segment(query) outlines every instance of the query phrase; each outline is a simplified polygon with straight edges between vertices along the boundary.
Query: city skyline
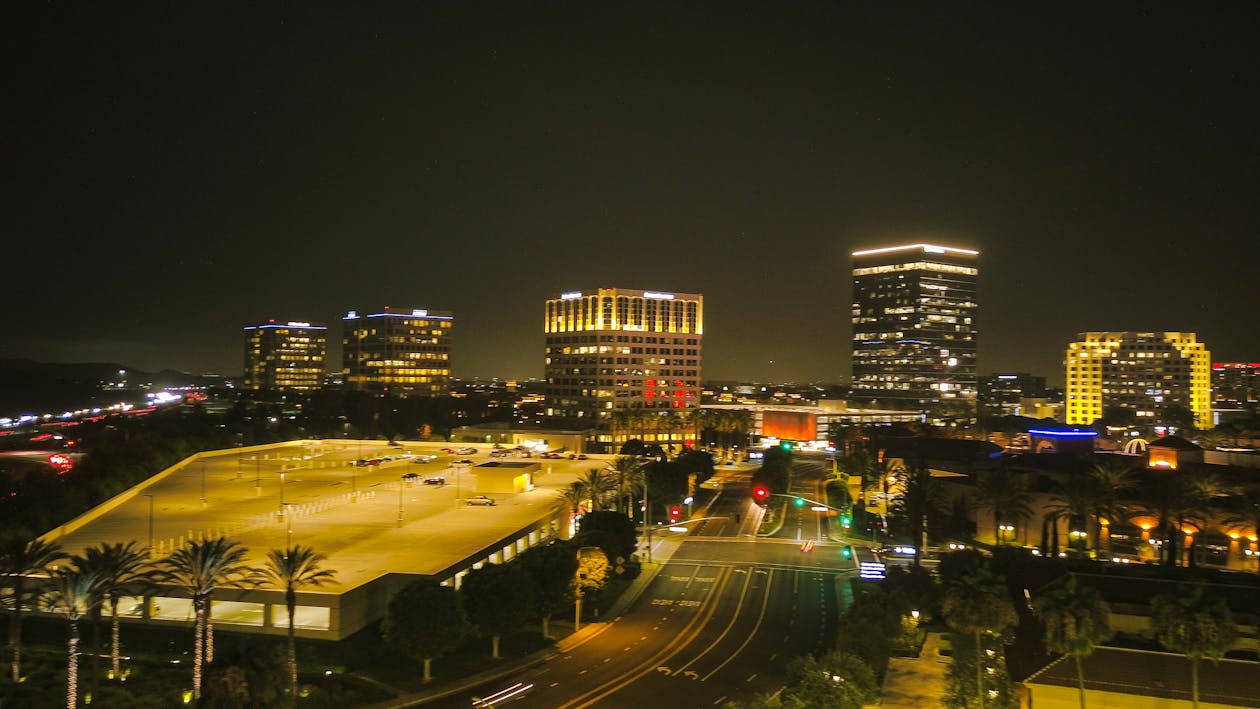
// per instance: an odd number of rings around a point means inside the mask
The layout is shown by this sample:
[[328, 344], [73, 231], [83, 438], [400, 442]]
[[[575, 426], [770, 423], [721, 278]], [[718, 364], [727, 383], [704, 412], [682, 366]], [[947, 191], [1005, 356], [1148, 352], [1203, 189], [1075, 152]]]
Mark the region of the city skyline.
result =
[[247, 16], [193, 8], [27, 6], [7, 9], [26, 68], [16, 78], [14, 172], [20, 175], [8, 292], [26, 303], [6, 309], [0, 356], [234, 374], [240, 366], [239, 327], [268, 318], [330, 322], [353, 303], [420, 303], [453, 310], [461, 320], [452, 355], [454, 377], [542, 377], [544, 341], [534, 304], [569, 289], [614, 282], [707, 296], [705, 378], [774, 381], [844, 381], [849, 377], [850, 252], [892, 243], [949, 243], [984, 253], [977, 372], [1027, 371], [1062, 384], [1062, 349], [1081, 331], [1194, 331], [1220, 361], [1255, 361], [1260, 342], [1241, 322], [1253, 306], [1260, 217], [1251, 207], [1257, 165], [1256, 8], [1090, 8], [1087, 19], [1059, 9], [1030, 18], [1023, 8], [854, 8], [820, 4], [706, 8], [672, 4], [555, 9], [434, 4], [366, 10], [253, 8]]

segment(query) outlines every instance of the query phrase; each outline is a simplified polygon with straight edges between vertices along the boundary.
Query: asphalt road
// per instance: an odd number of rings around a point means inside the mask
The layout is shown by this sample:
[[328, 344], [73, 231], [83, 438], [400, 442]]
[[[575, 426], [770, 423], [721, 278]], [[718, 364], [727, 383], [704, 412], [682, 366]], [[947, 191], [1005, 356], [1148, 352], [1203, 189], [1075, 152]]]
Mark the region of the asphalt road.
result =
[[[533, 684], [533, 689], [510, 703], [512, 707], [564, 708], [653, 706], [709, 707], [781, 688], [787, 663], [795, 656], [828, 651], [835, 636], [838, 613], [836, 576], [853, 572], [853, 562], [840, 558], [840, 546], [816, 538], [820, 514], [806, 509], [788, 520], [778, 538], [755, 538], [746, 480], [742, 486], [731, 484], [709, 509], [707, 516], [741, 513], [741, 522], [708, 523], [686, 538], [637, 602], [605, 630], [577, 648], [542, 665], [430, 706], [467, 707], [474, 696], [485, 696], [516, 683]], [[813, 530], [814, 547], [805, 552], [795, 538], [797, 528]], [[806, 462], [797, 477], [816, 477], [822, 466]], [[812, 482], [801, 479], [802, 490]]]

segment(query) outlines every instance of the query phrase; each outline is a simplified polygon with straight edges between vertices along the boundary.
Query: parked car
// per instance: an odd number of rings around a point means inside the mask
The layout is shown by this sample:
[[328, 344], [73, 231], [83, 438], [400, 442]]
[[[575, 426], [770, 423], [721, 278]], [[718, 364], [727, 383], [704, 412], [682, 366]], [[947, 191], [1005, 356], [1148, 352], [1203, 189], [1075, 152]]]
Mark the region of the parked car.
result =
[[384, 460], [380, 458], [374, 458], [366, 461], [367, 465], [372, 466], [379, 466]]
[[418, 474], [413, 472], [409, 472], [402, 475], [402, 480], [409, 482], [413, 482], [419, 478]]
[[414, 457], [413, 463], [417, 464], [430, 462], [437, 459], [438, 456], [434, 455], [421, 454]]
[[357, 467], [365, 467], [368, 465], [368, 461], [365, 459], [360, 459], [352, 461], [351, 465]]
[[496, 504], [493, 499], [483, 495], [481, 495], [465, 499], [466, 505], [479, 506], [493, 506]]
[[424, 478], [424, 485], [437, 485], [441, 486], [446, 484], [445, 478], [441, 476], [436, 476], [432, 477]]
[[477, 454], [478, 450], [472, 447], [464, 447], [456, 450], [455, 453], [462, 455], [470, 455]]
[[473, 460], [464, 458], [466, 459], [460, 459], [453, 462], [465, 465], [470, 465], [475, 464]]
[[453, 454], [456, 452], [454, 448], [448, 447], [444, 447], [440, 449], [440, 452], [451, 454]]

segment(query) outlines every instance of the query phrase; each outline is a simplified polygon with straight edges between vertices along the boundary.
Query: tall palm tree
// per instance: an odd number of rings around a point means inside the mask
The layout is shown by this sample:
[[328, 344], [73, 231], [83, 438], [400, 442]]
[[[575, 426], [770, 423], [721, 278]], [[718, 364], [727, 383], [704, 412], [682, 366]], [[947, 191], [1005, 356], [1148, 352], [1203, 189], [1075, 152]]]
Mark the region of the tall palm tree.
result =
[[[113, 545], [104, 543], [86, 549], [83, 555], [73, 557], [72, 562], [76, 568], [95, 576], [97, 582], [95, 588], [101, 597], [89, 613], [96, 634], [104, 604], [108, 603], [111, 613], [111, 677], [118, 677], [120, 668], [120, 621], [118, 611], [119, 604], [124, 596], [133, 594], [148, 584], [153, 577], [148, 568], [148, 551], [133, 541], [125, 544], [119, 543]], [[99, 647], [99, 638], [94, 638], [94, 644]], [[97, 661], [99, 653], [94, 653], [93, 662]]]
[[1179, 565], [1180, 557], [1178, 546], [1187, 524], [1202, 523], [1212, 497], [1220, 491], [1220, 483], [1214, 476], [1193, 470], [1151, 471], [1142, 489], [1142, 508], [1157, 520], [1156, 528], [1163, 541], [1161, 552], [1165, 565]]
[[1223, 525], [1239, 533], [1241, 537], [1255, 537], [1260, 531], [1260, 485], [1253, 484], [1245, 488], [1243, 494], [1234, 497], [1232, 513], [1223, 520]]
[[[1125, 516], [1129, 510], [1125, 502], [1137, 489], [1138, 485], [1137, 477], [1132, 468], [1122, 463], [1101, 463], [1092, 467], [1088, 472], [1088, 487], [1091, 498], [1087, 507], [1089, 514], [1095, 520], [1094, 535], [1094, 549], [1100, 549], [1102, 544], [1101, 533], [1103, 520], [1113, 523]], [[1109, 557], [1110, 547], [1106, 551]]]
[[582, 505], [587, 499], [587, 493], [585, 487], [579, 482], [573, 482], [567, 487], [562, 489], [561, 496], [569, 506], [572, 516], [577, 517]]
[[291, 700], [297, 700], [297, 668], [295, 632], [296, 591], [303, 587], [317, 587], [334, 580], [335, 571], [319, 568], [326, 557], [313, 551], [310, 547], [297, 545], [284, 550], [271, 550], [268, 554], [263, 572], [264, 579], [272, 585], [284, 590], [288, 621], [288, 655], [290, 694]]
[[254, 575], [252, 568], [244, 563], [246, 549], [238, 543], [222, 536], [186, 545], [159, 562], [155, 580], [178, 587], [191, 597], [195, 616], [194, 633], [194, 658], [193, 681], [194, 698], [200, 698], [203, 665], [213, 659], [213, 635], [210, 613], [213, 594], [217, 588], [242, 586], [252, 583]]
[[907, 516], [909, 520], [912, 541], [915, 550], [913, 564], [917, 568], [920, 564], [921, 556], [927, 545], [927, 528], [929, 515], [942, 507], [945, 493], [941, 482], [932, 476], [926, 462], [920, 461], [909, 466], [904, 472], [905, 480], [900, 494], [895, 504], [898, 511]]
[[1044, 639], [1047, 649], [1052, 652], [1071, 654], [1074, 658], [1081, 709], [1085, 709], [1086, 701], [1083, 668], [1083, 658], [1091, 653], [1095, 645], [1111, 638], [1112, 632], [1109, 623], [1108, 607], [1097, 590], [1090, 586], [1079, 584], [1076, 576], [1069, 576], [1066, 582], [1057, 586], [1038, 598], [1034, 603], [1034, 609], [1044, 624]]
[[584, 473], [578, 475], [578, 481], [584, 488], [591, 500], [594, 512], [605, 509], [605, 500], [607, 496], [615, 487], [616, 481], [610, 476], [606, 475], [601, 468], [591, 468]]
[[80, 637], [78, 624], [83, 610], [91, 611], [99, 602], [100, 596], [96, 576], [89, 571], [72, 568], [63, 568], [53, 573], [46, 591], [41, 598], [41, 604], [45, 609], [62, 615], [67, 622], [67, 709], [76, 709], [78, 694], [78, 661]]
[[631, 507], [628, 500], [634, 489], [641, 485], [644, 469], [643, 461], [631, 456], [618, 456], [613, 462], [611, 469], [615, 479], [619, 497], [618, 505], [621, 511], [631, 514]]
[[995, 543], [1001, 540], [999, 532], [1000, 526], [1004, 524], [1015, 524], [1032, 517], [1031, 503], [1032, 497], [1023, 478], [1008, 468], [1004, 467], [981, 476], [976, 486], [976, 507], [993, 511]]
[[984, 708], [986, 692], [984, 688], [984, 648], [982, 642], [985, 637], [999, 637], [1017, 623], [1016, 613], [1003, 583], [983, 567], [971, 574], [961, 578], [946, 589], [942, 603], [942, 613], [947, 624], [957, 632], [971, 634], [975, 644], [975, 672], [977, 708]]
[[10, 618], [10, 643], [13, 649], [11, 667], [12, 681], [19, 682], [21, 674], [21, 621], [23, 606], [27, 599], [26, 581], [29, 576], [46, 575], [52, 565], [67, 556], [56, 543], [47, 543], [38, 539], [28, 541], [19, 535], [6, 538], [0, 551], [0, 575], [12, 589], [13, 612]]
[[1191, 662], [1193, 706], [1197, 709], [1199, 705], [1199, 687], [1198, 664], [1202, 657], [1218, 661], [1236, 640], [1238, 632], [1230, 610], [1222, 598], [1206, 593], [1204, 584], [1198, 584], [1188, 589], [1183, 588], [1157, 596], [1152, 599], [1152, 624], [1158, 641], [1168, 649], [1186, 655]]
[[1078, 476], [1065, 486], [1056, 484], [1055, 489], [1046, 508], [1049, 518], [1055, 520], [1055, 532], [1057, 536], [1057, 520], [1066, 519], [1069, 525], [1069, 533], [1075, 531], [1071, 529], [1073, 523], [1087, 524], [1090, 515], [1093, 492], [1090, 485], [1082, 477]]

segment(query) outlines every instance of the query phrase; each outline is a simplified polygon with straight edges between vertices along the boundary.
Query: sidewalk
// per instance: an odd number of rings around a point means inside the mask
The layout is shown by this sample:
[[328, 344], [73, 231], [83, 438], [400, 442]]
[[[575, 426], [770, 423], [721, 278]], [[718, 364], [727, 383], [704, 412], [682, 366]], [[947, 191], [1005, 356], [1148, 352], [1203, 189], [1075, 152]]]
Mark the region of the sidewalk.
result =
[[652, 548], [653, 563], [643, 562], [640, 574], [608, 609], [607, 616], [610, 620], [588, 623], [579, 630], [557, 641], [555, 645], [515, 660], [506, 661], [487, 670], [439, 687], [401, 696], [372, 705], [368, 709], [401, 709], [418, 706], [473, 689], [481, 685], [543, 663], [555, 657], [569, 653], [606, 630], [635, 603], [680, 546], [682, 538], [672, 538], [661, 536], [654, 538]]
[[945, 691], [945, 670], [949, 660], [939, 655], [940, 633], [928, 633], [918, 658], [890, 658], [881, 695], [880, 706], [889, 709], [918, 709], [924, 707], [940, 707]]

